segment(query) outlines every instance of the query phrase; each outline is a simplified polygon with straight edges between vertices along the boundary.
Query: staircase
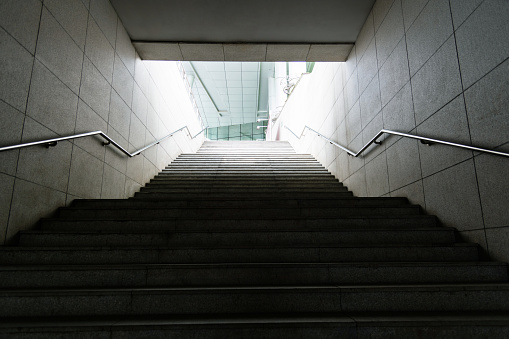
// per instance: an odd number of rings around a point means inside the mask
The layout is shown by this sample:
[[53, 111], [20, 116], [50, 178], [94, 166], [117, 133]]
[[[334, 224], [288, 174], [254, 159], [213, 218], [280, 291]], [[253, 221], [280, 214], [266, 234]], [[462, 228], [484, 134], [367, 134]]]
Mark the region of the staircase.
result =
[[419, 206], [412, 205], [404, 198], [357, 198], [309, 155], [296, 154], [287, 142], [206, 142], [196, 154], [182, 154], [132, 198], [123, 200], [75, 200], [70, 207], [60, 209], [54, 218], [41, 220], [39, 230], [20, 232], [18, 246], [0, 247], [0, 337], [19, 338], [123, 338], [127, 337], [174, 338], [412, 338], [459, 337], [509, 338], [509, 296], [508, 269], [505, 263], [482, 260], [479, 245], [457, 241], [454, 228], [440, 227], [436, 217], [422, 214]]

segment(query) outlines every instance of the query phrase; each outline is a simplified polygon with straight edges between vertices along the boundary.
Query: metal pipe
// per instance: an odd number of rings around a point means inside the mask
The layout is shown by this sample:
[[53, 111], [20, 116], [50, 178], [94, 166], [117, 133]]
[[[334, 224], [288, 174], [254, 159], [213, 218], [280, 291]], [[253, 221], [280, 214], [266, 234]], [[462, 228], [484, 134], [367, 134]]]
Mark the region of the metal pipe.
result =
[[357, 152], [351, 150], [338, 144], [306, 125], [299, 136], [292, 131], [287, 125], [283, 126], [292, 133], [296, 137], [300, 139], [304, 133], [305, 130], [308, 129], [314, 132], [319, 136], [325, 139], [337, 147], [343, 150], [352, 156], [357, 157], [364, 152], [367, 148], [373, 144], [382, 144], [376, 140], [384, 134], [397, 135], [397, 136], [406, 137], [419, 140], [423, 143], [430, 145], [433, 144], [442, 144], [486, 153], [502, 156], [509, 157], [509, 153], [506, 153], [477, 147], [436, 139], [421, 136], [398, 132], [390, 130], [382, 129], [372, 138]]
[[47, 147], [54, 146], [60, 141], [62, 141], [87, 137], [95, 135], [99, 135], [108, 142], [103, 142], [103, 146], [110, 145], [110, 144], [114, 146], [127, 156], [133, 157], [139, 154], [149, 148], [157, 144], [170, 137], [174, 134], [183, 130], [187, 129], [189, 135], [192, 140], [202, 133], [208, 128], [206, 127], [192, 137], [187, 125], [172, 132], [160, 139], [132, 153], [129, 152], [116, 142], [103, 132], [101, 131], [96, 131], [78, 134], [62, 137], [26, 143], [13, 145], [10, 146], [0, 147], [0, 152], [5, 151], [22, 148], [39, 145], [46, 145]]

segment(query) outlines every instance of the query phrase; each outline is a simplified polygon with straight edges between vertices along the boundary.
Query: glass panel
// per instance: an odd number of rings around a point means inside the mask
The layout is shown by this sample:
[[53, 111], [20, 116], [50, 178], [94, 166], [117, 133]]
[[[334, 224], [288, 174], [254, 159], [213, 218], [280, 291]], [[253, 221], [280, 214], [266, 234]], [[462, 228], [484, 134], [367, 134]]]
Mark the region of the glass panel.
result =
[[252, 129], [253, 127], [253, 123], [247, 123], [249, 124], [245, 124], [241, 125], [241, 136], [249, 136], [249, 139], [242, 139], [245, 140], [251, 140], [252, 133], [253, 133]]
[[230, 137], [229, 140], [234, 141], [240, 141], [241, 139], [241, 137], [239, 136], [237, 137]]
[[228, 138], [228, 126], [220, 126], [222, 127], [218, 127], [218, 139], [223, 139]]
[[239, 138], [235, 140], [240, 140], [240, 135], [241, 135], [240, 130], [240, 125], [233, 125], [229, 126], [229, 137], [232, 141], [234, 137]]
[[217, 140], [218, 135], [217, 134], [217, 128], [209, 128], [208, 130], [207, 128], [208, 138], [211, 140]]

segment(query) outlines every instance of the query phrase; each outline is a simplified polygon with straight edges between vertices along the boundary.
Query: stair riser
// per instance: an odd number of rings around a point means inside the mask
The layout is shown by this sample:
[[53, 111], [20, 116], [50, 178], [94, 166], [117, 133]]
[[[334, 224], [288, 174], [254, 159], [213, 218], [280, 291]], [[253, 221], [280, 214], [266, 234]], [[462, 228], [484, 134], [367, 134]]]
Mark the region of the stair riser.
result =
[[248, 184], [260, 182], [283, 183], [309, 183], [307, 184], [320, 183], [329, 184], [331, 183], [343, 185], [343, 184], [339, 182], [331, 175], [312, 176], [312, 177], [301, 176], [283, 177], [274, 176], [270, 177], [266, 176], [261, 177], [253, 176], [218, 177], [216, 176], [212, 177], [200, 176], [177, 176], [162, 174], [154, 177], [151, 181], [177, 182], [188, 183], [194, 183], [198, 182], [202, 183], [213, 182], [229, 183], [238, 184], [239, 180]]
[[321, 229], [332, 228], [336, 229], [357, 228], [374, 229], [399, 227], [410, 229], [417, 227], [437, 227], [436, 218], [428, 216], [420, 216], [415, 218], [404, 217], [398, 218], [380, 218], [316, 219], [304, 220], [300, 219], [274, 220], [269, 219], [261, 220], [224, 219], [220, 220], [209, 219], [157, 220], [146, 220], [104, 221], [100, 220], [88, 221], [79, 221], [52, 219], [42, 219], [41, 224], [42, 230], [77, 231], [87, 232], [92, 231], [137, 232], [168, 232], [181, 230], [186, 231], [213, 231], [238, 230], [261, 230], [266, 229], [288, 231]]
[[24, 339], [28, 338], [49, 339], [103, 338], [107, 339], [132, 338], [170, 339], [193, 338], [207, 339], [228, 338], [300, 339], [309, 338], [332, 339], [342, 338], [347, 339], [372, 338], [421, 338], [425, 332], [425, 338], [478, 338], [505, 339], [509, 337], [509, 326], [506, 318], [499, 320], [471, 319], [453, 318], [446, 321], [439, 319], [435, 320], [416, 318], [412, 321], [385, 323], [390, 321], [388, 317], [371, 318], [362, 322], [357, 321], [348, 316], [334, 316], [338, 320], [308, 322], [307, 317], [298, 322], [285, 319], [266, 322], [257, 319], [246, 323], [240, 322], [234, 317], [232, 323], [217, 323], [213, 321], [205, 324], [185, 321], [174, 323], [163, 321], [159, 323], [151, 321], [134, 325], [127, 322], [121, 322], [114, 325], [108, 323], [103, 325], [99, 324], [95, 326], [82, 326], [72, 323], [66, 326], [60, 325], [33, 326], [26, 328], [13, 326], [0, 328], [0, 335], [12, 339]]
[[271, 190], [278, 189], [311, 189], [319, 190], [323, 189], [340, 188], [347, 190], [344, 186], [336, 183], [284, 183], [262, 182], [254, 182], [249, 184], [241, 183], [229, 183], [215, 182], [205, 183], [201, 182], [187, 183], [156, 181], [152, 181], [144, 186], [150, 188], [156, 188], [187, 189], [261, 189]]
[[238, 175], [236, 174], [245, 175], [270, 175], [274, 176], [293, 175], [305, 175], [309, 174], [314, 175], [325, 175], [323, 176], [331, 175], [328, 171], [324, 170], [313, 170], [299, 169], [297, 168], [293, 170], [287, 169], [289, 170], [280, 169], [282, 170], [274, 169], [262, 169], [258, 170], [242, 169], [233, 170], [223, 169], [200, 169], [202, 168], [190, 169], [192, 168], [187, 169], [181, 168], [183, 169], [171, 169], [167, 170], [163, 169], [159, 174], [180, 175], [186, 174], [195, 175], [206, 175], [210, 174], [223, 175]]
[[295, 208], [299, 207], [306, 208], [316, 208], [320, 207], [325, 208], [339, 207], [372, 206], [380, 206], [389, 207], [404, 206], [408, 204], [406, 199], [389, 198], [369, 199], [362, 200], [362, 199], [345, 198], [341, 199], [314, 200], [310, 199], [292, 200], [225, 200], [212, 200], [202, 197], [202, 199], [190, 200], [187, 201], [175, 198], [174, 200], [158, 201], [145, 201], [140, 199], [116, 200], [87, 200], [77, 199], [73, 201], [72, 207], [87, 209], [135, 208], [249, 208], [253, 209], [276, 208]]
[[[353, 197], [352, 192], [325, 192], [321, 193], [317, 192], [304, 192], [300, 191], [288, 192], [283, 191], [275, 192], [253, 192], [245, 193], [244, 190], [236, 190], [235, 198], [239, 200], [250, 200], [262, 198], [265, 199], [278, 199], [282, 200], [291, 199], [309, 199], [313, 200], [320, 199], [325, 199], [329, 198], [334, 199]], [[205, 195], [201, 192], [185, 192], [177, 194], [169, 193], [143, 191], [135, 193], [134, 198], [137, 199], [149, 199], [156, 200], [173, 199], [178, 198], [182, 200], [199, 199], [203, 199]], [[222, 199], [232, 199], [232, 192], [217, 192], [215, 189], [213, 192], [209, 192], [206, 196], [209, 200]]]
[[151, 233], [147, 234], [125, 233], [58, 233], [24, 232], [20, 234], [19, 245], [24, 246], [74, 246], [78, 247], [117, 246], [209, 246], [213, 244], [217, 246], [241, 245], [254, 246], [265, 246], [328, 244], [403, 244], [407, 243], [418, 244], [452, 244], [455, 240], [455, 233], [450, 229], [435, 228], [427, 230], [390, 230], [382, 231], [366, 230], [325, 231], [313, 232], [277, 232], [273, 231], [261, 232], [215, 232], [197, 233], [193, 232], [173, 233]]
[[159, 249], [115, 248], [109, 249], [105, 248], [87, 249], [74, 248], [64, 249], [45, 249], [35, 248], [31, 249], [1, 250], [0, 265], [79, 264], [145, 264], [154, 263], [158, 264], [171, 263], [175, 264], [206, 263], [286, 263], [299, 262], [303, 263], [336, 262], [368, 262], [443, 261], [444, 256], [450, 261], [475, 261], [479, 259], [477, 246], [435, 246], [431, 247], [399, 246], [396, 247], [350, 247], [340, 248], [336, 247], [288, 248], [207, 248], [181, 248]]
[[98, 268], [60, 268], [56, 270], [43, 267], [37, 270], [0, 270], [0, 288], [7, 289], [40, 288], [66, 288], [145, 287], [187, 287], [262, 286], [291, 286], [295, 285], [310, 286], [361, 284], [371, 285], [396, 284], [452, 283], [458, 281], [469, 283], [498, 283], [507, 281], [507, 266], [457, 265], [430, 266], [424, 263], [422, 267], [390, 265], [386, 266], [373, 264], [363, 266], [358, 264], [344, 265], [325, 264], [307, 265], [274, 265], [270, 267], [244, 265], [240, 266], [231, 265], [201, 265], [168, 267], [156, 265], [112, 268], [104, 267]]
[[216, 194], [239, 194], [239, 196], [254, 194], [277, 195], [280, 193], [289, 193], [287, 194], [295, 193], [299, 194], [305, 193], [309, 193], [317, 195], [317, 191], [320, 190], [325, 193], [347, 193], [348, 191], [346, 187], [328, 188], [321, 189], [311, 188], [272, 188], [274, 189], [264, 188], [236, 188], [229, 189], [220, 187], [211, 189], [197, 188], [182, 188], [150, 187], [142, 187], [139, 192], [159, 193], [182, 194], [186, 193], [205, 194], [211, 193]]
[[355, 216], [395, 216], [420, 215], [420, 207], [411, 205], [403, 207], [348, 207], [326, 208], [264, 209], [223, 208], [207, 209], [203, 208], [199, 209], [192, 208], [184, 209], [152, 209], [148, 208], [144, 209], [113, 209], [109, 210], [71, 209], [61, 209], [58, 214], [61, 218], [91, 219], [114, 220], [150, 220], [156, 218], [224, 218], [226, 214], [230, 218], [250, 219], [253, 218], [272, 218], [276, 219], [299, 218], [313, 218], [317, 217], [324, 218], [336, 218]]
[[0, 317], [14, 317], [25, 316], [36, 317], [50, 314], [56, 316], [122, 315], [203, 314], [269, 313], [344, 312], [365, 311], [380, 312], [394, 311], [405, 312], [464, 311], [468, 310], [491, 311], [509, 311], [506, 301], [509, 297], [509, 291], [468, 291], [456, 290], [438, 291], [429, 289], [420, 291], [363, 291], [344, 288], [270, 290], [171, 290], [131, 291], [75, 292], [71, 294], [63, 292], [33, 293], [12, 292], [0, 294], [0, 303], [5, 306], [0, 309]]

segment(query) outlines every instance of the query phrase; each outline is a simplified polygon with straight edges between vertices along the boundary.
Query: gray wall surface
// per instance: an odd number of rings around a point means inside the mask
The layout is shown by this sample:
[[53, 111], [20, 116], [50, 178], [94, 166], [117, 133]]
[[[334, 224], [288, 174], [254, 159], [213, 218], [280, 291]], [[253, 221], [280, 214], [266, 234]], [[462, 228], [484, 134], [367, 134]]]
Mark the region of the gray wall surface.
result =
[[[346, 63], [333, 65], [317, 64], [312, 74], [304, 77], [288, 101], [279, 119], [299, 134], [306, 123], [337, 142], [357, 151], [382, 128], [439, 138], [509, 152], [509, 2], [504, 0], [377, 0]], [[358, 196], [404, 196], [423, 207], [427, 213], [437, 215], [443, 225], [456, 227], [465, 239], [479, 243], [494, 259], [509, 261], [509, 159], [439, 145], [427, 146], [408, 138], [389, 137], [379, 146], [371, 147], [367, 154], [358, 158], [351, 157], [309, 131], [300, 141], [282, 129], [283, 137], [291, 142], [298, 151], [311, 153]], [[301, 113], [301, 119], [295, 119]]]
[[[191, 132], [198, 132], [200, 127], [175, 65], [141, 61], [109, 0], [1, 0], [0, 6], [0, 146], [97, 130], [102, 130], [128, 150], [132, 152], [185, 125], [189, 125]], [[101, 146], [102, 139], [95, 137], [60, 143], [53, 148], [35, 147], [0, 153], [0, 244], [9, 240], [20, 230], [32, 228], [40, 218], [51, 215], [58, 207], [68, 205], [74, 198], [122, 198], [130, 196], [181, 152], [194, 152], [203, 140], [203, 136], [192, 141], [182, 132], [138, 156], [129, 159], [115, 149]]]

